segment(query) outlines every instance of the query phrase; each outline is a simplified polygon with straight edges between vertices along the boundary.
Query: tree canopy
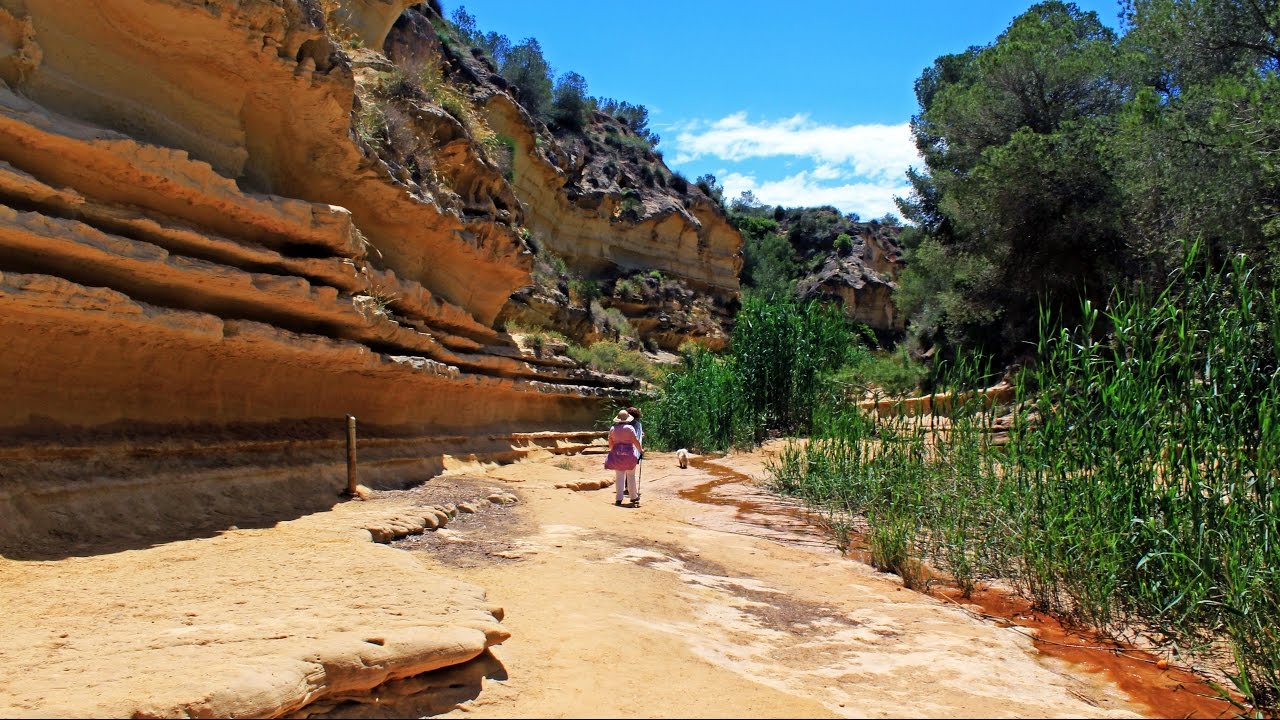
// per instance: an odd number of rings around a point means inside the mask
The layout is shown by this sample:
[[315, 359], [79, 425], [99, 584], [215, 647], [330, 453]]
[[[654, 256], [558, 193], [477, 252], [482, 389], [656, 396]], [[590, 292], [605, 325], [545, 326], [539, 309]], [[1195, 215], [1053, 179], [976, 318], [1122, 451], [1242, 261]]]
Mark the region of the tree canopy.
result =
[[1120, 282], [1162, 285], [1181, 260], [1184, 244], [1198, 240], [1216, 263], [1235, 253], [1249, 254], [1274, 274], [1280, 198], [1276, 161], [1280, 129], [1280, 41], [1280, 0], [1130, 0], [1125, 7], [1126, 34], [1121, 37], [1072, 3], [1053, 1], [1033, 5], [990, 44], [938, 58], [915, 83], [919, 109], [911, 128], [925, 166], [908, 172], [911, 193], [897, 202], [914, 227], [902, 236], [910, 251], [901, 299], [912, 313], [918, 336], [1001, 355], [1017, 354], [1019, 344], [1033, 337], [1042, 306], [1063, 321], [1072, 322], [1082, 299], [1102, 300]]

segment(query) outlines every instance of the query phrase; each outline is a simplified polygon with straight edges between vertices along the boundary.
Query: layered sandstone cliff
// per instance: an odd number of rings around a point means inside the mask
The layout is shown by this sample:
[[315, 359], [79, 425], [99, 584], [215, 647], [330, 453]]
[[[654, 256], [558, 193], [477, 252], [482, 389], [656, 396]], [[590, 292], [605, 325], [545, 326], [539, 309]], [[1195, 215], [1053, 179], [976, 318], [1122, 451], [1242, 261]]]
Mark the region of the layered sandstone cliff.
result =
[[[234, 522], [238, 485], [276, 483], [287, 514], [330, 502], [342, 482], [345, 415], [360, 419], [362, 481], [395, 483], [428, 478], [457, 457], [513, 457], [533, 446], [573, 446], [580, 441], [555, 431], [589, 429], [606, 403], [624, 399], [635, 382], [584, 370], [571, 360], [522, 352], [493, 322], [512, 292], [528, 284], [531, 255], [519, 229], [523, 212], [508, 183], [467, 126], [410, 83], [392, 92], [386, 77], [399, 70], [377, 53], [337, 45], [322, 3], [311, 0], [0, 0], [0, 339], [0, 373], [10, 380], [0, 414], [0, 549], [16, 554], [75, 533], [75, 517], [118, 514], [121, 537], [144, 539], [211, 518]], [[396, 0], [345, 3], [340, 23], [376, 48], [406, 3]], [[361, 127], [374, 102], [383, 124], [370, 137]]]
[[[720, 206], [696, 187], [667, 168], [659, 155], [623, 121], [601, 112], [592, 112], [581, 129], [547, 128], [514, 100], [505, 81], [482, 52], [459, 46], [444, 21], [428, 4], [408, 9], [394, 25], [385, 44], [390, 57], [402, 66], [421, 65], [425, 45], [442, 56], [452, 77], [468, 88], [475, 103], [484, 109], [484, 120], [511, 154], [501, 162], [523, 212], [523, 224], [534, 252], [562, 260], [574, 277], [611, 291], [616, 280], [657, 272], [680, 286], [657, 293], [603, 294], [599, 302], [623, 313], [645, 341], [673, 349], [690, 340], [720, 347], [738, 295], [743, 240]], [[519, 292], [504, 309], [499, 319], [554, 327], [579, 342], [591, 342], [601, 328], [588, 316], [589, 304], [553, 287], [532, 285]]]

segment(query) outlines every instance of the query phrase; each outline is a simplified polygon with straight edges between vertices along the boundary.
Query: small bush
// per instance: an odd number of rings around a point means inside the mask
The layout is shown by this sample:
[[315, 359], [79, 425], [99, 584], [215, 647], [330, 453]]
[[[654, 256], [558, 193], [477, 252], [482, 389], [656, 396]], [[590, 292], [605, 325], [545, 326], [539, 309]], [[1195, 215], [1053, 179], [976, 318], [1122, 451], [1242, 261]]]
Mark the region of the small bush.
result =
[[621, 298], [638, 298], [641, 294], [641, 285], [635, 280], [631, 278], [621, 278], [615, 281], [613, 289], [613, 296]]
[[494, 134], [491, 139], [485, 143], [489, 158], [495, 163], [509, 183], [515, 181], [515, 159], [517, 151], [517, 143], [514, 138], [501, 134]]
[[625, 315], [616, 308], [604, 308], [597, 303], [592, 303], [593, 316], [605, 329], [613, 334], [615, 338], [632, 337], [637, 335]]
[[381, 101], [371, 95], [368, 95], [359, 99], [359, 105], [355, 114], [354, 129], [358, 137], [363, 143], [372, 146], [387, 140], [389, 133], [389, 128], [386, 115]]
[[849, 234], [845, 233], [839, 233], [833, 243], [834, 250], [838, 253], [846, 253], [852, 248], [853, 240]]
[[618, 207], [617, 214], [621, 218], [633, 221], [637, 221], [643, 216], [644, 206], [638, 193], [634, 190], [628, 188], [622, 192], [620, 201]]
[[868, 390], [877, 388], [892, 396], [912, 395], [919, 390], [928, 378], [929, 370], [927, 366], [912, 359], [904, 345], [892, 353], [862, 351], [854, 355], [836, 374], [834, 378], [837, 382]]
[[569, 287], [575, 301], [588, 306], [592, 301], [599, 299], [603, 294], [602, 290], [598, 281], [591, 279], [583, 278], [574, 276], [569, 281]]
[[658, 380], [661, 374], [660, 368], [638, 351], [629, 349], [616, 342], [610, 341], [601, 341], [586, 347], [571, 345], [568, 350], [569, 356], [596, 371], [629, 376], [652, 382]]
[[537, 355], [541, 356], [549, 343], [567, 343], [565, 336], [559, 332], [554, 330], [540, 327], [529, 327], [516, 324], [509, 324], [506, 329], [509, 334], [518, 335], [523, 335], [525, 342]]

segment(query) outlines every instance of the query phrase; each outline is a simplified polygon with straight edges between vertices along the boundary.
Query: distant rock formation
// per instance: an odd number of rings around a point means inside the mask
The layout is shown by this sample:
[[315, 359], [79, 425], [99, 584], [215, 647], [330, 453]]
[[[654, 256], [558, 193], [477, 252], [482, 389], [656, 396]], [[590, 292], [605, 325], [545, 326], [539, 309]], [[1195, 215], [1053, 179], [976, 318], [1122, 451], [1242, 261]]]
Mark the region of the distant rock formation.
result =
[[906, 319], [893, 303], [892, 293], [897, 287], [897, 279], [904, 265], [902, 251], [895, 240], [896, 230], [876, 223], [860, 224], [849, 248], [839, 249], [828, 256], [820, 268], [800, 281], [796, 289], [803, 299], [821, 298], [839, 301], [850, 319], [883, 334], [896, 334], [905, 331]]

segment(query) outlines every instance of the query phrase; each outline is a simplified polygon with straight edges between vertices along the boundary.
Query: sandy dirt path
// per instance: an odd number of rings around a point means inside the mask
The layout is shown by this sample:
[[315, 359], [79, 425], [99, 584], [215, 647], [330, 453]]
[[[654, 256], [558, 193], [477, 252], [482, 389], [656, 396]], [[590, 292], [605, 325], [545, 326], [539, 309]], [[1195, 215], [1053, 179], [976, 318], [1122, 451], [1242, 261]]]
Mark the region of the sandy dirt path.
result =
[[[451, 714], [456, 717], [763, 716], [775, 717], [1042, 716], [1131, 717], [1145, 712], [1103, 676], [1037, 653], [1027, 636], [968, 615], [960, 607], [901, 588], [900, 580], [840, 556], [784, 502], [743, 484], [731, 485], [709, 473], [711, 467], [678, 469], [671, 455], [650, 454], [643, 471], [640, 508], [614, 507], [612, 489], [576, 492], [554, 485], [602, 475], [600, 456], [546, 458], [488, 470], [486, 477], [503, 482], [522, 497], [504, 531], [490, 521], [461, 519], [445, 533], [429, 533], [401, 543], [435, 571], [485, 587], [491, 600], [507, 609], [503, 624], [513, 637], [494, 651], [506, 670], [486, 680], [482, 694]], [[762, 474], [758, 455], [720, 461], [745, 473]], [[760, 513], [739, 513], [744, 502]], [[719, 505], [687, 499], [699, 495]]]

